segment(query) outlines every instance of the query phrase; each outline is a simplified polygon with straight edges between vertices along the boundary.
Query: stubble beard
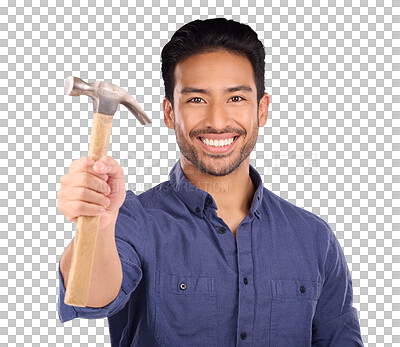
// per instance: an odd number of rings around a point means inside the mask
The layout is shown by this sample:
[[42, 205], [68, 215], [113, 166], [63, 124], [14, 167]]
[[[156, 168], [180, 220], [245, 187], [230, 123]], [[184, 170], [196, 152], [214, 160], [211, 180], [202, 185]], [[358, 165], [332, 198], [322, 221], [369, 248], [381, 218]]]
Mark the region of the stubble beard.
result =
[[[244, 160], [248, 158], [257, 142], [259, 125], [257, 116], [257, 125], [256, 122], [251, 132], [250, 137], [239, 150], [237, 155], [238, 150], [236, 148], [233, 152], [226, 154], [212, 154], [203, 152], [200, 154], [198, 149], [187, 141], [181, 131], [176, 126], [174, 121], [174, 128], [178, 145], [183, 156], [196, 167], [204, 173], [215, 176], [225, 176], [236, 170]], [[193, 138], [193, 141], [198, 141], [198, 138]], [[201, 159], [205, 156], [206, 160]], [[242, 136], [237, 140], [241, 140]]]

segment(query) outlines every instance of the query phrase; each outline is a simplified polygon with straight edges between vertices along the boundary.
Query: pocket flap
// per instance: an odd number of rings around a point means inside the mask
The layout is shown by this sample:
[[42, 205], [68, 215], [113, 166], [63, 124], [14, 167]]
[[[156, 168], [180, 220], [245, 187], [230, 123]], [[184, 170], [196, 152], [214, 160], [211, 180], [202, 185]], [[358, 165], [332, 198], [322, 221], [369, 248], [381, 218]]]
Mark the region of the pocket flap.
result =
[[188, 295], [191, 294], [210, 294], [216, 292], [215, 285], [215, 277], [197, 276], [191, 276], [168, 274], [160, 271], [156, 271], [156, 291], [161, 291], [159, 290], [176, 294]]
[[317, 300], [320, 294], [322, 286], [320, 283], [311, 281], [301, 280], [271, 280], [271, 290], [273, 298], [291, 298], [302, 299]]

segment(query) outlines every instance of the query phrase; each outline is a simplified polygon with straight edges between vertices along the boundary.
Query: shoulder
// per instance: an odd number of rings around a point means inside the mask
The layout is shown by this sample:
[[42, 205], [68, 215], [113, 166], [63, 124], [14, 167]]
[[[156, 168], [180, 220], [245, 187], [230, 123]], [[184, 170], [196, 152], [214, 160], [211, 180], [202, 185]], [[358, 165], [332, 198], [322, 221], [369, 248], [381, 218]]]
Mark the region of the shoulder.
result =
[[306, 233], [310, 236], [319, 238], [327, 247], [334, 235], [332, 229], [324, 219], [312, 212], [298, 206], [286, 200], [264, 187], [263, 194], [263, 201], [264, 207], [272, 217], [280, 222], [288, 225], [292, 228], [301, 232]]
[[143, 217], [151, 218], [153, 216], [171, 210], [171, 206], [180, 206], [181, 202], [176, 195], [173, 190], [171, 186], [169, 181], [165, 181], [151, 188], [146, 191], [139, 194], [136, 194], [130, 190], [127, 190], [124, 204], [125, 208], [136, 211], [136, 214], [140, 214]]
[[169, 181], [165, 181], [157, 185], [138, 195], [137, 196], [141, 204], [146, 208], [152, 209], [158, 206], [162, 205], [165, 200], [170, 200], [175, 198], [175, 194], [174, 194]]

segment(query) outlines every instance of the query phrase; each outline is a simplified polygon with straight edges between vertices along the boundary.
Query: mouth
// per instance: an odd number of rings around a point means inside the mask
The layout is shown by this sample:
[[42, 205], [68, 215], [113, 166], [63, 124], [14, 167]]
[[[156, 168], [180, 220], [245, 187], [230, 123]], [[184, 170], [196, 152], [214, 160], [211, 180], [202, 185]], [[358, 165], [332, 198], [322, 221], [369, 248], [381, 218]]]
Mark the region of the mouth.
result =
[[236, 136], [227, 137], [223, 139], [212, 139], [208, 138], [205, 136], [201, 136], [197, 137], [197, 139], [200, 143], [201, 147], [207, 151], [213, 153], [223, 153], [227, 152], [234, 147], [236, 143], [238, 138], [241, 137], [238, 135], [234, 135]]

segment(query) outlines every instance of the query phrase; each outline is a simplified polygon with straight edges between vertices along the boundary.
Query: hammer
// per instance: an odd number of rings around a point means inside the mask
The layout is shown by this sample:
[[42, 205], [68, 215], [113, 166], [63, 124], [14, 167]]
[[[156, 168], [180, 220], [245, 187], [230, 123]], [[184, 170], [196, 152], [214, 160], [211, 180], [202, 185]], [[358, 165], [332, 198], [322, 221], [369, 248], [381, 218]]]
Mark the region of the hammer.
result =
[[[133, 96], [119, 86], [103, 81], [99, 82], [87, 83], [81, 79], [76, 77], [71, 76], [65, 79], [65, 94], [73, 96], [86, 95], [92, 98], [94, 106], [94, 114], [88, 156], [95, 161], [106, 155], [110, 139], [113, 117], [119, 105], [123, 104], [139, 121], [143, 125], [147, 124], [151, 122], [144, 111], [137, 102]], [[87, 306], [94, 253], [97, 238], [99, 222], [99, 216], [78, 216], [74, 247], [72, 257], [67, 287], [64, 302], [68, 305], [82, 307]]]

